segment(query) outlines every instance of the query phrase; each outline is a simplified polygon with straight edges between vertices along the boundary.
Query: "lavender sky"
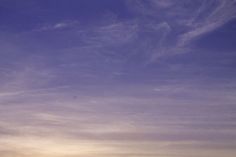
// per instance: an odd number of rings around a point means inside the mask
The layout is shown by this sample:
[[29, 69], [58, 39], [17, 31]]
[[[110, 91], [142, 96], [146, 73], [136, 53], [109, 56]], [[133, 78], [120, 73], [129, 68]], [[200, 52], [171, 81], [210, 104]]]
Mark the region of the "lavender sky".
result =
[[7, 157], [236, 157], [236, 151], [236, 0], [231, 0], [0, 0], [0, 157]]

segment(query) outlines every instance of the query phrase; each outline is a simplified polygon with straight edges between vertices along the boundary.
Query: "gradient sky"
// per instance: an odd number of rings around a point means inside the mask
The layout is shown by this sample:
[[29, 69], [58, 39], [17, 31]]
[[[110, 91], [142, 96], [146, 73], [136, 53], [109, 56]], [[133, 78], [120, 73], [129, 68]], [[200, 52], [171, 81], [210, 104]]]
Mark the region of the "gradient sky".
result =
[[0, 0], [0, 157], [7, 157], [236, 157], [236, 151], [236, 0], [231, 0]]

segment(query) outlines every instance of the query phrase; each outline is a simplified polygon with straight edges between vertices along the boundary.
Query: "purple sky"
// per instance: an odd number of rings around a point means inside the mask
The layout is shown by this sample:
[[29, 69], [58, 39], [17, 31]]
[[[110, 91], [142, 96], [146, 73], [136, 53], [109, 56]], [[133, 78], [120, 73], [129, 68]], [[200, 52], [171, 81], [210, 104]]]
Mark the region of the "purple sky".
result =
[[236, 0], [0, 0], [0, 157], [7, 157], [236, 157], [236, 4]]

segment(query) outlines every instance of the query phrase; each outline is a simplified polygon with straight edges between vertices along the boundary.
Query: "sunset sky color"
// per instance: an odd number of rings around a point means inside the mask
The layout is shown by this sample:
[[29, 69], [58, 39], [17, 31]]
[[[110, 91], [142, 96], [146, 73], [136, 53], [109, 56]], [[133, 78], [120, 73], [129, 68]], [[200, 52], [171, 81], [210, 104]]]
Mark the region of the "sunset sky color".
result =
[[236, 157], [236, 0], [230, 0], [0, 0], [0, 157]]

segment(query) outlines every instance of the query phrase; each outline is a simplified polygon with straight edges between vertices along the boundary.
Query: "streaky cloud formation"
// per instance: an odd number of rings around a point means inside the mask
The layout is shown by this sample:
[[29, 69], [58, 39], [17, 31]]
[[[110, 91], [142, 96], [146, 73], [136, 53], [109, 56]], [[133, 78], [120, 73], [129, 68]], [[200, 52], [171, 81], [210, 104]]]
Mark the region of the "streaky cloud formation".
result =
[[232, 0], [123, 0], [117, 1], [113, 0], [69, 0], [29, 0], [20, 2], [16, 0], [1, 0], [0, 5], [0, 56], [0, 157], [118, 157], [122, 156], [143, 157], [234, 157], [236, 153], [236, 105], [235, 43], [236, 39], [235, 27], [236, 23], [236, 1]]
[[230, 21], [235, 18], [236, 14], [235, 10], [235, 1], [231, 0], [216, 0], [208, 1], [198, 0], [193, 2], [188, 0], [180, 1], [176, 1], [172, 0], [168, 1], [157, 1], [153, 0], [147, 1], [137, 1], [133, 0], [135, 1], [130, 1], [130, 6], [138, 13], [146, 15], [144, 18], [150, 18], [153, 23], [160, 23], [160, 21], [165, 21], [164, 23], [173, 30], [170, 33], [169, 29], [160, 31], [167, 33], [161, 41], [163, 43], [173, 43], [169, 42], [167, 36], [169, 35], [170, 38], [176, 38], [175, 43], [170, 45], [165, 45], [161, 44], [158, 48], [154, 50], [154, 60], [160, 56], [160, 52], [162, 54], [163, 47], [165, 47], [165, 53], [180, 53], [187, 50], [191, 44], [191, 41], [199, 38], [204, 35], [213, 31], [222, 26]]

